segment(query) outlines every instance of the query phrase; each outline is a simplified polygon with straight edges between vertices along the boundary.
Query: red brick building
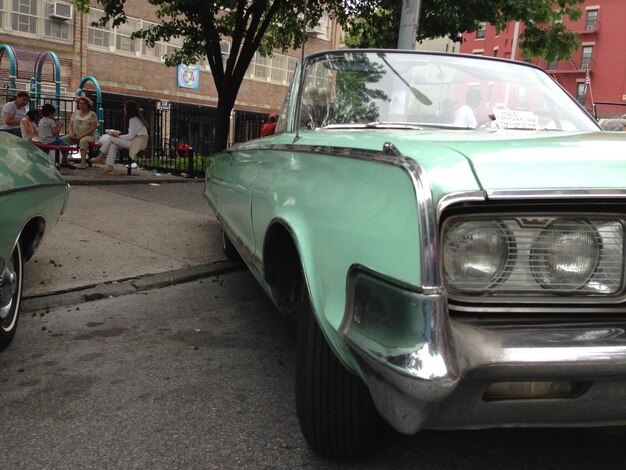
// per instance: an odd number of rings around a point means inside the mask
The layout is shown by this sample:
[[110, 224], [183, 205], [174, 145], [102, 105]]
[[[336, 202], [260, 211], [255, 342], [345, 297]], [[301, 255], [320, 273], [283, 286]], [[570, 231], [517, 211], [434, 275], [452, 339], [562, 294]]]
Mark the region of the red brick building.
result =
[[[154, 116], [162, 117], [159, 108], [171, 111], [161, 137], [189, 142], [199, 129], [206, 129], [206, 121], [189, 122], [192, 117], [217, 106], [217, 95], [207, 60], [193, 65], [199, 68], [197, 89], [179, 86], [177, 67], [165, 67], [162, 56], [182, 46], [179, 39], [149, 47], [143, 40], [129, 38], [132, 32], [158, 22], [154, 7], [145, 0], [127, 0], [125, 10], [128, 17], [127, 24], [116, 27], [94, 28], [89, 24], [102, 16], [101, 5], [92, 0], [89, 14], [78, 12], [71, 0], [0, 0], [0, 44], [11, 46], [15, 51], [17, 66], [17, 89], [29, 89], [31, 79], [35, 74], [35, 64], [40, 53], [50, 51], [57, 57], [60, 65], [60, 76], [56, 77], [52, 58], [45, 57], [42, 73], [42, 93], [55, 93], [55, 79], [59, 78], [62, 95], [69, 98], [74, 96], [84, 77], [91, 76], [97, 80], [105, 98], [105, 113], [113, 111], [107, 108], [118, 107], [119, 101], [129, 97], [136, 99], [148, 115], [152, 109]], [[279, 111], [300, 53], [298, 49], [284, 53], [277, 52], [271, 57], [256, 55], [247, 72], [235, 105], [235, 111], [250, 116], [250, 122], [257, 121], [241, 140], [257, 133], [258, 120], [270, 113]], [[316, 29], [309, 31], [306, 52], [338, 48], [340, 40], [340, 28], [325, 15]], [[0, 65], [0, 88], [8, 91], [10, 70], [9, 57], [4, 52]], [[227, 37], [222, 43], [223, 54], [225, 59], [230, 51], [230, 42]], [[88, 89], [93, 85], [88, 81], [84, 87]], [[207, 142], [199, 142], [195, 145], [202, 146]], [[105, 114], [105, 121], [109, 121], [109, 115]], [[107, 127], [116, 125], [106, 122]]]
[[[573, 22], [565, 17], [564, 22], [568, 30], [577, 33], [581, 45], [573, 54], [571, 59], [549, 63], [545, 60], [524, 58], [517, 47], [514, 59], [527, 61], [537, 65], [546, 70], [571, 94], [584, 104], [587, 109], [592, 110], [592, 99], [596, 106], [597, 117], [618, 117], [626, 112], [626, 48], [624, 44], [624, 25], [626, 25], [626, 2], [622, 0], [586, 0], [579, 6], [583, 11], [583, 16], [577, 21]], [[464, 33], [460, 52], [464, 53], [496, 56], [510, 59], [514, 48], [516, 23], [509, 23], [505, 30], [498, 32], [491, 24], [484, 24], [484, 28], [472, 33]], [[585, 79], [588, 70], [590, 87], [585, 87]], [[523, 33], [524, 25], [519, 24], [519, 34]], [[612, 105], [605, 103], [617, 103]]]

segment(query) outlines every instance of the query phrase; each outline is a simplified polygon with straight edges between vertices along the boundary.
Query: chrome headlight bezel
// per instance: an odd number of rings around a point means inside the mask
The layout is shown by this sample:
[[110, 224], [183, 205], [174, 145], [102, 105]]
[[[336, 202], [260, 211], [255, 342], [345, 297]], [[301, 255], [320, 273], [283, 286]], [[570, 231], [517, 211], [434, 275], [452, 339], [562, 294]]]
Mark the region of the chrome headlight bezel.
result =
[[[442, 282], [452, 298], [471, 301], [476, 298], [500, 300], [522, 299], [527, 301], [552, 297], [577, 296], [581, 298], [614, 299], [624, 295], [624, 257], [625, 220], [622, 214], [607, 214], [595, 215], [576, 213], [496, 213], [480, 215], [455, 215], [447, 218], [442, 222], [440, 247]], [[450, 229], [458, 231], [465, 223], [468, 228], [477, 223], [497, 224], [502, 227], [502, 232], [507, 234], [509, 247], [505, 267], [494, 281], [478, 289], [450, 275], [450, 235], [459, 236]], [[564, 241], [564, 247], [550, 246], [556, 240]], [[573, 259], [577, 262], [568, 264]], [[572, 243], [573, 248], [566, 244]]]

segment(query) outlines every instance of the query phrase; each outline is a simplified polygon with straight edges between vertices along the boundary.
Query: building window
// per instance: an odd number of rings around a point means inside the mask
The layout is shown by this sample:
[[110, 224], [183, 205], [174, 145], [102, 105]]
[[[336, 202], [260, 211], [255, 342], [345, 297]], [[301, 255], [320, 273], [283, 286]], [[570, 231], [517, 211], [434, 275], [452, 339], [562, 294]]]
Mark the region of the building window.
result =
[[593, 52], [593, 46], [589, 45], [587, 46], [583, 46], [582, 48], [581, 63], [581, 69], [586, 69], [591, 67], [592, 56]]
[[226, 41], [220, 41], [220, 46], [221, 54], [225, 56], [228, 56], [230, 53], [230, 49], [231, 45], [230, 42]]
[[476, 32], [476, 39], [484, 39], [486, 34], [486, 24], [485, 22], [481, 22], [479, 27]]
[[69, 25], [65, 21], [61, 21], [52, 19], [45, 19], [44, 22], [44, 36], [50, 38], [58, 39], [68, 41], [70, 40], [69, 33]]
[[137, 46], [138, 40], [130, 37], [132, 33], [140, 29], [139, 22], [140, 21], [128, 19], [126, 23], [119, 25], [116, 29], [116, 50], [130, 53], [134, 53], [139, 49]]
[[268, 57], [264, 57], [257, 53], [254, 60], [254, 78], [261, 80], [266, 79], [270, 77], [270, 63], [271, 59]]
[[587, 10], [585, 26], [585, 30], [589, 31], [593, 31], [596, 30], [598, 14], [598, 9], [593, 9], [595, 10]]
[[498, 48], [494, 48], [493, 51], [493, 57], [498, 57]]
[[[54, 18], [48, 16], [48, 8], [50, 2], [42, 0], [0, 0], [0, 29], [19, 36], [34, 36], [70, 43], [73, 39], [73, 20], [60, 19]], [[71, 9], [71, 5], [66, 5]]]
[[11, 0], [11, 29], [17, 32], [33, 34], [37, 34], [37, 0]]
[[585, 104], [586, 96], [586, 87], [584, 83], [585, 82], [578, 82], [577, 85], [576, 98], [578, 102], [584, 105]]
[[90, 8], [89, 15], [88, 44], [97, 47], [108, 48], [112, 45], [110, 41], [111, 29], [110, 22], [102, 28], [98, 28], [91, 26], [92, 23], [100, 20], [103, 16], [103, 12]]
[[558, 61], [554, 60], [554, 61], [549, 62], [547, 68], [549, 70], [556, 70], [558, 67]]

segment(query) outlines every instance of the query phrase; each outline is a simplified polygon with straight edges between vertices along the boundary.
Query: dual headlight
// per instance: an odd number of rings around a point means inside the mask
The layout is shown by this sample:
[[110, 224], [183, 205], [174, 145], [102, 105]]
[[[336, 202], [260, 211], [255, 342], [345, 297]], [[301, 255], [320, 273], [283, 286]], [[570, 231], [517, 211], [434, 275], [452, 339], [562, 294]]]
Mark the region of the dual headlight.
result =
[[573, 293], [587, 295], [613, 295], [621, 292], [623, 283], [623, 221], [615, 219], [509, 216], [499, 217], [463, 219], [451, 218], [444, 224], [442, 241], [444, 281], [450, 292], [473, 294], [519, 295], [545, 294], [547, 290], [556, 293]]

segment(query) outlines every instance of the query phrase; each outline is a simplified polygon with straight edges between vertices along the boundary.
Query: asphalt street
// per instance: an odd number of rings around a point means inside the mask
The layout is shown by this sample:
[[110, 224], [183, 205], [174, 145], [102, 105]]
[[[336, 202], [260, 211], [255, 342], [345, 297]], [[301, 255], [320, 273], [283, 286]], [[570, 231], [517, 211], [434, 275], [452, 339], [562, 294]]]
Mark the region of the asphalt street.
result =
[[296, 420], [294, 390], [296, 322], [279, 315], [249, 273], [244, 270], [157, 289], [24, 314], [15, 342], [0, 355], [0, 432], [2, 439], [1, 469], [7, 469], [322, 469], [406, 470], [463, 469], [472, 470], [599, 469], [622, 468], [626, 453], [623, 443], [625, 434], [595, 433], [582, 429], [512, 429], [476, 431], [425, 431], [410, 437], [388, 432], [378, 452], [363, 461], [330, 461], [313, 454], [304, 442]]

